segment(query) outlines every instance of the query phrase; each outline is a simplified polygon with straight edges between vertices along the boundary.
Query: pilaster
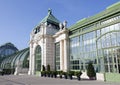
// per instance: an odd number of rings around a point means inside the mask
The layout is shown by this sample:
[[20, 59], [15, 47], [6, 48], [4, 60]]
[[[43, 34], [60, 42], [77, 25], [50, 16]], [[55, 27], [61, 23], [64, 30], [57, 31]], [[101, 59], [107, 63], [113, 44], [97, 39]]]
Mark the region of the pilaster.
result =
[[63, 62], [64, 64], [64, 44], [62, 39], [60, 42], [60, 70], [63, 70], [64, 69], [63, 64], [64, 66]]
[[68, 60], [67, 55], [68, 57], [68, 51], [67, 46], [68, 48], [67, 44], [68, 45], [66, 38], [64, 41], [64, 71], [66, 72], [68, 69]]

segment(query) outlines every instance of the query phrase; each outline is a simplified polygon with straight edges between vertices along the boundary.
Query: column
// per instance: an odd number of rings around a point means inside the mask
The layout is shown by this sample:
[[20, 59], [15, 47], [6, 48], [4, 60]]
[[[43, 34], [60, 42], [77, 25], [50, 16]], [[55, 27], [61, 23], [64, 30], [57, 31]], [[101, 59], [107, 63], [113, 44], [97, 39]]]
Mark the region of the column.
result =
[[68, 56], [67, 58], [68, 54], [68, 45], [67, 47], [68, 44], [66, 38], [64, 41], [64, 71], [67, 71], [68, 69]]
[[[42, 48], [41, 51], [41, 58], [42, 62], [41, 60], [42, 65], [45, 65], [44, 60], [44, 43], [42, 41], [41, 45], [42, 43], [41, 48]], [[42, 68], [41, 69], [42, 71]]]
[[30, 50], [29, 63], [29, 69], [28, 74], [31, 75], [32, 75], [32, 53], [33, 47], [31, 43], [30, 44]]
[[35, 66], [34, 68], [35, 64], [35, 51], [36, 45], [34, 43], [33, 47], [30, 52], [32, 53], [30, 53], [31, 61], [30, 59], [31, 63], [31, 75], [34, 75], [35, 71]]

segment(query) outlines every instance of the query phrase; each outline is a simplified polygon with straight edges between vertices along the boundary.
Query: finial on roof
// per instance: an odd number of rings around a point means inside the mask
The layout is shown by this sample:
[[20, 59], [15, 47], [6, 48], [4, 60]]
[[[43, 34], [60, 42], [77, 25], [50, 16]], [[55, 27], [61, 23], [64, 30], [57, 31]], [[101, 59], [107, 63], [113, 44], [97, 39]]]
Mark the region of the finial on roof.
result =
[[52, 11], [49, 7], [48, 12], [49, 15], [50, 13], [51, 15]]

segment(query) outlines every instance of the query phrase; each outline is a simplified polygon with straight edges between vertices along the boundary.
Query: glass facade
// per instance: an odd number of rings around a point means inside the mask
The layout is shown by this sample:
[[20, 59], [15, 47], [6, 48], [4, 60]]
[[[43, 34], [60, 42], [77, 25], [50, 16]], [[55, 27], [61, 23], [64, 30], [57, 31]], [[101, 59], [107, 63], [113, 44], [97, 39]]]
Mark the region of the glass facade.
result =
[[55, 46], [55, 70], [60, 70], [60, 43], [56, 43]]
[[100, 69], [101, 71], [102, 69], [106, 72], [116, 72], [120, 73], [120, 52], [119, 54], [120, 46], [120, 23], [118, 23], [113, 25], [100, 29], [102, 30], [98, 30], [96, 31], [100, 31], [101, 36], [99, 37], [98, 37], [97, 41], [98, 57], [99, 63], [102, 63], [104, 60], [104, 68], [105, 66], [104, 70], [101, 66]]
[[[112, 23], [118, 20], [120, 20], [120, 16], [118, 16], [118, 15], [114, 17], [103, 21], [99, 21], [93, 24], [93, 26], [91, 23], [90, 27], [85, 26], [87, 27], [82, 28], [82, 32], [80, 31], [79, 30], [81, 29], [78, 29], [78, 32], [81, 32], [81, 34], [77, 36], [70, 38], [70, 70], [81, 70], [85, 71], [89, 62], [92, 62], [95, 68], [96, 72], [116, 72], [120, 73], [120, 24], [119, 22], [114, 24]], [[75, 33], [71, 33], [72, 35]], [[102, 26], [105, 25], [107, 26]], [[92, 31], [87, 31], [90, 30]], [[88, 32], [85, 32], [86, 31]]]
[[97, 50], [96, 50], [95, 35], [95, 31], [82, 35], [78, 36], [70, 39], [70, 68], [73, 70], [79, 70], [77, 69], [85, 70], [87, 65], [90, 61], [94, 63], [96, 66], [97, 62], [96, 57]]
[[19, 51], [13, 54], [8, 56], [1, 62], [1, 66], [0, 67], [3, 69], [15, 69], [17, 62], [20, 61], [21, 63], [21, 67], [24, 68], [28, 68], [29, 66], [29, 59], [28, 61], [29, 53], [29, 48], [26, 48], [26, 49]]

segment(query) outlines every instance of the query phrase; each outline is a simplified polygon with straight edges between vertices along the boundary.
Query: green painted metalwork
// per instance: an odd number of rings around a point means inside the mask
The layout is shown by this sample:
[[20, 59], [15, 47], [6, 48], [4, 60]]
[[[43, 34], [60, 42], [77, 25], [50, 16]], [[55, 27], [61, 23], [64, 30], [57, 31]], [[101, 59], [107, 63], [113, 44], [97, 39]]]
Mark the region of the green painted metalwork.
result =
[[105, 73], [105, 81], [110, 82], [120, 82], [120, 74], [116, 73]]
[[107, 9], [110, 9], [120, 5], [120, 2], [116, 3], [112, 5], [107, 7]]
[[114, 32], [120, 32], [120, 30], [115, 30], [107, 32], [106, 33], [96, 38], [96, 41], [101, 38], [101, 37], [106, 35], [107, 34]]
[[[119, 82], [120, 77], [119, 72], [120, 74], [120, 53], [119, 48], [120, 50], [120, 44], [118, 40], [120, 39], [119, 37], [120, 31], [120, 3], [115, 7], [119, 7], [119, 10], [118, 8], [115, 12], [116, 8], [113, 9], [112, 7], [106, 10], [114, 10], [113, 14], [104, 16], [101, 16], [104, 18], [99, 19], [99, 16], [96, 20], [96, 22], [89, 23], [89, 19], [84, 19], [77, 22], [77, 24], [75, 24], [75, 28], [73, 25], [73, 28], [69, 29], [70, 33], [69, 35], [70, 41], [70, 45], [72, 44], [72, 47], [70, 47], [70, 65], [70, 69], [75, 70], [73, 69], [80, 70], [77, 68], [71, 68], [71, 67], [75, 66], [74, 67], [81, 65], [79, 66], [83, 66], [83, 68], [80, 67], [80, 69], [84, 71], [84, 68], [86, 68], [86, 60], [84, 60], [86, 54], [88, 54], [91, 52], [84, 52], [83, 50], [86, 45], [84, 45], [86, 42], [83, 41], [86, 41], [88, 39], [83, 39], [84, 35], [88, 34], [92, 32], [95, 32], [96, 34], [95, 40], [96, 44], [96, 48], [95, 48], [97, 53], [96, 54], [97, 63], [95, 63], [93, 62], [95, 69], [96, 67], [98, 68], [98, 72], [104, 73], [106, 75], [104, 76], [106, 81]], [[108, 44], [111, 43], [108, 47], [106, 46], [98, 47], [99, 44], [102, 45], [106, 42], [103, 41], [103, 39], [106, 39], [108, 42]], [[80, 44], [80, 37], [82, 37], [82, 40], [83, 44], [81, 42]], [[74, 39], [78, 37], [79, 38], [78, 41], [74, 40]], [[71, 52], [71, 48], [72, 49], [76, 51], [72, 53]], [[100, 35], [98, 36], [97, 30], [98, 31], [100, 31]], [[90, 60], [91, 55], [86, 59]], [[80, 63], [76, 63], [76, 60], [80, 61], [78, 62]], [[79, 58], [75, 59], [73, 59], [77, 57]], [[114, 19], [111, 22], [110, 20]], [[115, 34], [115, 38], [114, 36], [113, 34]], [[77, 47], [79, 48], [77, 51]], [[82, 51], [80, 50], [82, 47]], [[101, 50], [101, 54], [100, 56], [100, 52]], [[72, 54], [72, 56], [74, 57], [71, 57], [71, 54]], [[89, 36], [88, 36], [86, 37], [91, 37]], [[81, 63], [82, 61], [83, 63], [83, 64]], [[91, 28], [86, 28], [89, 27]], [[109, 36], [111, 37], [106, 37]], [[74, 42], [76, 43], [72, 43], [73, 42]], [[108, 22], [109, 20], [110, 22]], [[89, 49], [88, 47], [87, 49]], [[77, 54], [78, 52], [78, 56]], [[83, 59], [82, 57], [83, 55]], [[115, 19], [116, 18], [118, 19]], [[94, 19], [93, 20], [94, 22]], [[97, 72], [97, 69], [96, 70]]]
[[111, 16], [117, 13], [120, 13], [120, 2], [118, 2], [118, 4], [110, 8], [113, 8], [111, 9], [107, 9], [100, 13], [90, 17], [82, 20], [71, 26], [69, 29], [71, 31], [75, 30], [83, 26], [88, 25], [92, 23], [95, 23], [97, 21], [102, 20], [109, 16]]
[[[28, 57], [29, 55], [28, 53], [29, 53], [29, 48], [23, 49], [24, 50], [19, 51], [11, 55], [6, 57], [2, 62], [1, 64], [1, 67], [2, 69], [12, 69], [15, 68], [16, 66], [15, 67], [16, 63], [18, 61], [20, 60], [23, 63], [23, 61], [25, 61], [25, 58], [27, 60]], [[25, 65], [27, 66], [27, 67], [23, 66], [23, 64], [21, 65], [22, 66], [22, 68], [28, 68], [28, 62], [26, 62], [26, 63], [24, 62]]]
[[[77, 33], [74, 34], [69, 36], [69, 38], [72, 38], [80, 35], [100, 29], [117, 23], [120, 23], [120, 19], [113, 22], [104, 25], [100, 25], [96, 27], [95, 25], [93, 28], [81, 32], [77, 31]], [[79, 29], [78, 30], [79, 30]]]

